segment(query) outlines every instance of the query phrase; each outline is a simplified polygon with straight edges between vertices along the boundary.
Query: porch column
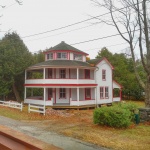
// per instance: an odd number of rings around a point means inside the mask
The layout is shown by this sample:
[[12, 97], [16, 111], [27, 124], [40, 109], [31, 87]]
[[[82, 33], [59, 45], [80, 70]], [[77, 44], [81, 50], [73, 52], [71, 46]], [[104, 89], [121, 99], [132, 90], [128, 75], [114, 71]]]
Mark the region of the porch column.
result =
[[77, 82], [79, 78], [79, 68], [77, 68]]
[[79, 105], [79, 87], [77, 87], [77, 97], [78, 107]]
[[45, 67], [43, 70], [43, 79], [45, 79]]

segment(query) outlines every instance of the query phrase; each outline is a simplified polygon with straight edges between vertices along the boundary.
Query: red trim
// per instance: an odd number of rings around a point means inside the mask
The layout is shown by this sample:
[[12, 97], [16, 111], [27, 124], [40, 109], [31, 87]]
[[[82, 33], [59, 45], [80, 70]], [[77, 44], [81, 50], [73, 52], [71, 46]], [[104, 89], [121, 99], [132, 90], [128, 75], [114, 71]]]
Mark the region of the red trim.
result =
[[[64, 68], [60, 68], [59, 71], [59, 79], [65, 79], [66, 77], [66, 69]], [[65, 72], [65, 77], [63, 78], [61, 78], [61, 70], [64, 70]]]
[[54, 70], [54, 77], [56, 80], [56, 67]]
[[[85, 88], [85, 100], [91, 100], [91, 88]], [[90, 90], [90, 97], [86, 97], [87, 95], [87, 90]]]
[[[57, 50], [57, 52], [71, 52], [87, 55], [85, 56], [90, 55], [84, 52], [79, 52], [72, 50]], [[56, 50], [50, 50], [42, 53], [46, 54], [50, 52], [56, 52]]]
[[69, 98], [71, 98], [71, 87], [69, 90], [69, 96], [70, 94]]
[[[51, 99], [53, 96], [53, 90], [54, 89], [50, 88], [48, 90], [48, 100], [52, 100]], [[51, 92], [51, 97], [50, 95]]]
[[86, 69], [84, 70], [85, 78], [86, 79], [90, 79], [90, 69]]
[[53, 77], [53, 72], [52, 68], [48, 68], [48, 79], [52, 79]]
[[70, 67], [69, 70], [69, 80], [71, 78], [70, 73]]
[[97, 86], [97, 84], [24, 84], [24, 86], [42, 86], [40, 87], [47, 86], [60, 86], [58, 87], [62, 86], [60, 87], [65, 86]]

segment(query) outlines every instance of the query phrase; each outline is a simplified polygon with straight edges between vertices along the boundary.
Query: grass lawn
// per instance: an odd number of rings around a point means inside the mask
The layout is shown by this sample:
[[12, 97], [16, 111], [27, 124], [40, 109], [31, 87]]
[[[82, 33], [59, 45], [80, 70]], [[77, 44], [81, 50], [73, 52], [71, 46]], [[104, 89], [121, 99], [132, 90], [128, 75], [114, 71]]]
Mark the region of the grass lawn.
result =
[[[27, 107], [24, 107], [23, 112], [21, 112], [18, 110], [10, 108], [8, 108], [0, 106], [0, 115], [8, 117], [13, 119], [22, 120], [32, 121], [39, 120], [37, 121], [39, 122], [34, 125], [41, 127], [46, 127], [46, 130], [57, 132], [65, 135], [79, 139], [102, 146], [118, 150], [149, 150], [150, 148], [150, 123], [148, 123], [136, 125], [133, 123], [129, 128], [125, 129], [117, 129], [93, 124], [93, 110], [68, 110], [56, 111], [52, 114], [47, 115], [45, 116], [35, 113], [30, 113], [30, 115], [27, 111]], [[139, 107], [143, 107], [144, 106], [144, 102], [136, 102]]]

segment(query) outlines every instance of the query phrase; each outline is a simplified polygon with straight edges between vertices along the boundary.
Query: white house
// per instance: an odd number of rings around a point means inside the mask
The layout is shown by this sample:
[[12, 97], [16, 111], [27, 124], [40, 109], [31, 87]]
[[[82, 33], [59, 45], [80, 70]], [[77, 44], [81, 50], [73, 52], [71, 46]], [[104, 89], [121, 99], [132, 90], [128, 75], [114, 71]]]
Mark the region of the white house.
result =
[[[31, 104], [43, 105], [48, 106], [69, 106], [67, 107], [73, 106], [98, 105], [111, 103], [115, 101], [121, 101], [121, 86], [115, 81], [113, 81], [112, 76], [114, 67], [110, 63], [106, 58], [95, 59], [86, 61], [86, 57], [88, 54], [73, 47], [69, 45], [62, 41], [61, 43], [51, 48], [45, 52], [45, 61], [34, 65], [27, 68], [25, 72], [25, 90], [24, 103]], [[117, 87], [120, 91], [115, 98], [113, 92]]]

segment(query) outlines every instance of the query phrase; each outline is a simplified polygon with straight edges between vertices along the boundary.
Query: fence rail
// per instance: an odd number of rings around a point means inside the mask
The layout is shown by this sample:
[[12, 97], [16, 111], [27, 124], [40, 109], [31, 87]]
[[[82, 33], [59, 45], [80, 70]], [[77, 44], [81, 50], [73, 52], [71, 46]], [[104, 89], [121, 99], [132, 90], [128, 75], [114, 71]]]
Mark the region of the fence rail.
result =
[[31, 111], [34, 112], [43, 113], [45, 116], [45, 106], [42, 105], [38, 106], [40, 105], [35, 105], [29, 104], [28, 106], [28, 110], [29, 114]]
[[22, 112], [23, 107], [23, 103], [19, 103], [12, 101], [14, 102], [10, 101], [1, 101], [0, 99], [0, 105], [13, 108], [18, 109], [20, 109]]

